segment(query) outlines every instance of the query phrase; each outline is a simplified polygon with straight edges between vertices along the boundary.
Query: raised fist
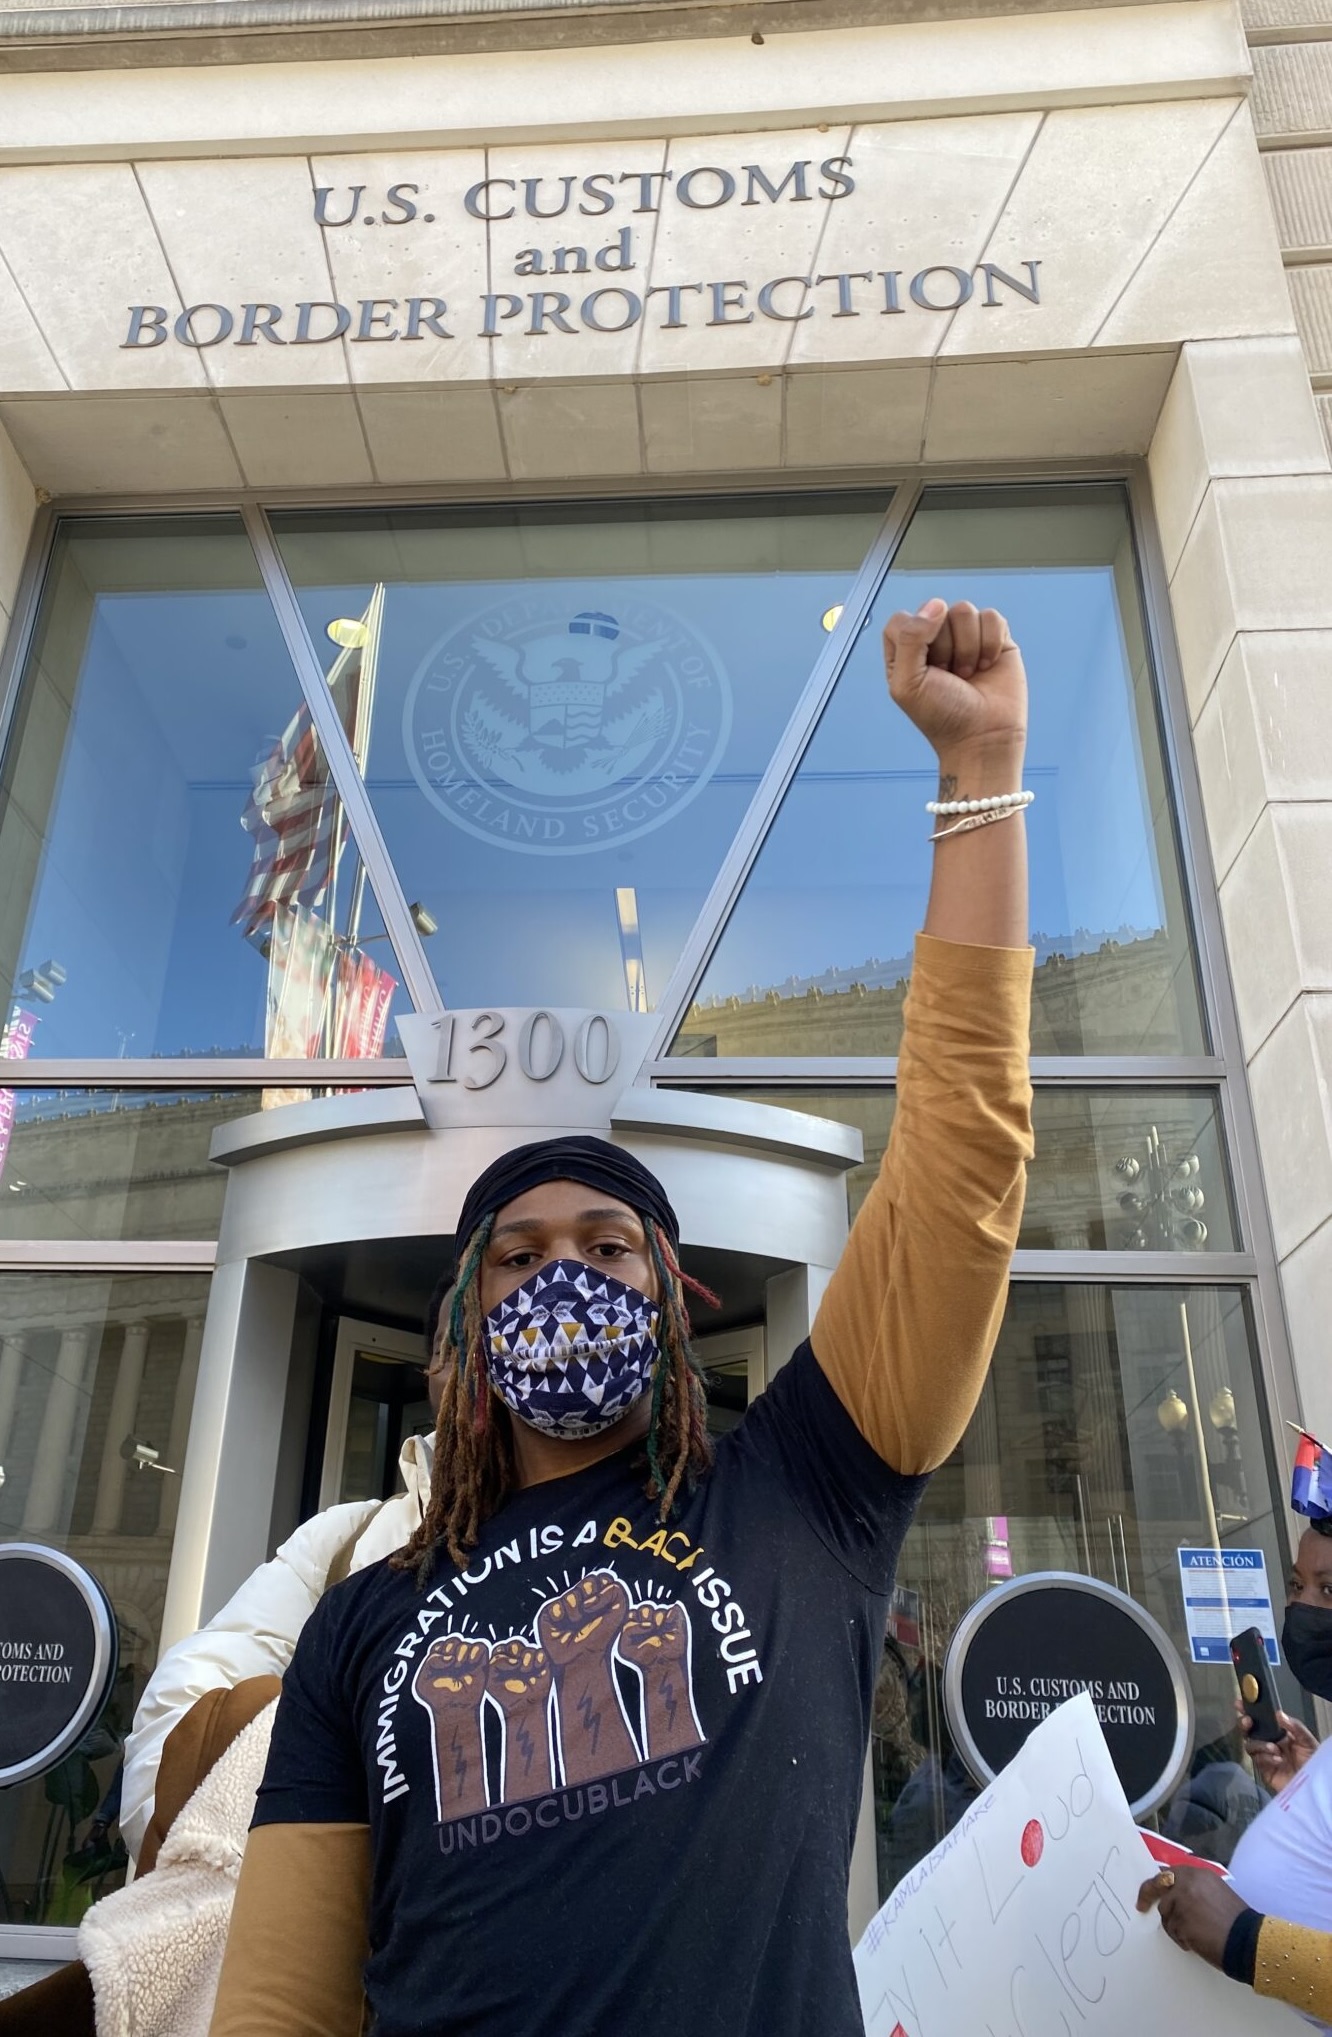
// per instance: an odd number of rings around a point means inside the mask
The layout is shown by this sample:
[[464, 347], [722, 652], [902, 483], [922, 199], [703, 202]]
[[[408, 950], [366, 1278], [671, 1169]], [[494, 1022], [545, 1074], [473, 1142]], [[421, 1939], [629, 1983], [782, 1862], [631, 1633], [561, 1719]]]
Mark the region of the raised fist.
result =
[[582, 1784], [636, 1765], [640, 1757], [628, 1729], [611, 1664], [612, 1649], [631, 1608], [625, 1586], [609, 1572], [594, 1572], [585, 1577], [563, 1594], [543, 1604], [537, 1615], [536, 1633], [552, 1665], [556, 1687], [565, 1780], [569, 1785]]
[[498, 1643], [491, 1651], [487, 1689], [505, 1716], [503, 1801], [513, 1802], [548, 1791], [554, 1781], [549, 1722], [549, 1697], [554, 1679], [546, 1652], [519, 1636]]
[[646, 1602], [633, 1608], [626, 1622], [620, 1638], [619, 1653], [639, 1669], [650, 1664], [682, 1659], [689, 1651], [690, 1631], [687, 1615], [681, 1605]]
[[486, 1641], [448, 1635], [433, 1642], [418, 1667], [412, 1683], [413, 1695], [431, 1714], [437, 1797], [442, 1821], [475, 1814], [487, 1807], [483, 1732], [480, 1714], [487, 1687], [490, 1646]]
[[884, 630], [885, 661], [890, 695], [945, 760], [956, 752], [998, 755], [1010, 750], [1020, 765], [1026, 732], [1027, 686], [1021, 654], [1011, 638], [1005, 618], [993, 609], [979, 610], [968, 601], [949, 605], [934, 598], [914, 614], [903, 611], [894, 614]]
[[681, 1605], [646, 1602], [632, 1609], [619, 1638], [619, 1654], [641, 1672], [647, 1759], [653, 1760], [687, 1751], [704, 1743], [694, 1712], [690, 1677], [690, 1627], [687, 1613]]
[[543, 1604], [537, 1619], [538, 1636], [556, 1669], [581, 1653], [609, 1651], [629, 1612], [629, 1595], [621, 1582], [610, 1573], [598, 1572], [584, 1577], [563, 1595]]

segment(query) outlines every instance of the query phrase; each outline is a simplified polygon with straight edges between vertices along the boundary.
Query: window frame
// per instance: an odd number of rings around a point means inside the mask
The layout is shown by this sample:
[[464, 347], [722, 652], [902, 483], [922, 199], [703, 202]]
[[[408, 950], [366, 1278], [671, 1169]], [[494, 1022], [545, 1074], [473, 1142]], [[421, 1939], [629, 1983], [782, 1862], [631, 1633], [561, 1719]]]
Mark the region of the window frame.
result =
[[[843, 621], [824, 645], [662, 998], [657, 1042], [642, 1072], [652, 1087], [892, 1087], [898, 1070], [895, 1058], [765, 1060], [667, 1058], [666, 1052], [882, 580], [926, 486], [971, 487], [1114, 482], [1125, 489], [1154, 688], [1155, 711], [1201, 1003], [1212, 1052], [1202, 1056], [1036, 1058], [1031, 1073], [1037, 1086], [1095, 1088], [1206, 1087], [1218, 1096], [1236, 1220], [1245, 1249], [1232, 1253], [1018, 1252], [1011, 1268], [1014, 1284], [1056, 1280], [1077, 1286], [1229, 1286], [1246, 1293], [1256, 1349], [1256, 1384], [1274, 1463], [1281, 1425], [1299, 1416], [1300, 1403], [1225, 941], [1165, 569], [1145, 460], [1005, 461], [979, 468], [922, 464], [709, 478], [711, 491], [756, 500], [814, 492], [885, 493], [885, 519], [847, 597]], [[319, 732], [416, 1011], [442, 1010], [428, 963], [323, 676], [269, 523], [269, 509], [359, 509], [616, 504], [700, 495], [701, 476], [618, 485], [587, 482], [523, 486], [212, 491], [172, 496], [69, 496], [39, 506], [0, 657], [0, 752], [7, 746], [58, 523], [67, 518], [238, 513], [244, 522], [296, 673]], [[3, 1080], [11, 1088], [145, 1088], [410, 1085], [403, 1061], [280, 1062], [256, 1060], [47, 1061], [10, 1064]], [[212, 1242], [0, 1242], [0, 1270], [99, 1271], [211, 1270], [216, 1257]], [[0, 1957], [60, 1957], [73, 1935], [51, 1927], [0, 1926]]]
[[[1202, 1003], [1214, 1050], [1204, 1056], [1036, 1058], [1031, 1073], [1038, 1084], [1100, 1086], [1204, 1083], [1218, 1087], [1234, 1182], [1237, 1221], [1250, 1244], [1235, 1271], [1258, 1281], [1260, 1344], [1283, 1357], [1268, 1385], [1276, 1415], [1294, 1414], [1297, 1402], [1245, 1068], [1161, 549], [1144, 460], [1108, 458], [1073, 461], [1010, 461], [984, 466], [909, 464], [738, 477], [724, 489], [733, 499], [883, 490], [885, 521], [848, 594], [846, 615], [823, 648], [669, 986], [679, 1011], [662, 1002], [657, 1048], [643, 1069], [652, 1086], [699, 1086], [700, 1073], [663, 1051], [689, 1001], [684, 976], [699, 977], [730, 910], [867, 612], [925, 488], [1118, 482], [1126, 492], [1155, 691], [1157, 720]], [[58, 524], [79, 516], [240, 515], [308, 702], [326, 708], [322, 674], [268, 521], [268, 509], [356, 509], [585, 505], [698, 496], [697, 476], [637, 485], [592, 483], [447, 488], [211, 490], [168, 496], [68, 495], [38, 507], [0, 659], [0, 751], [7, 745]], [[257, 1058], [234, 1061], [58, 1060], [12, 1064], [5, 1077], [9, 1087], [187, 1087], [195, 1082], [260, 1089], [299, 1081], [317, 1087], [405, 1085], [411, 1080], [403, 1061], [267, 1061]], [[419, 957], [426, 982], [412, 989], [418, 1012], [443, 1008], [336, 713], [324, 741], [396, 954]], [[708, 1086], [893, 1083], [896, 1060], [811, 1058], [783, 1063], [779, 1079], [768, 1061], [718, 1059], [706, 1065]], [[0, 1247], [0, 1263], [16, 1263], [13, 1245]], [[47, 1264], [69, 1263], [52, 1250]]]

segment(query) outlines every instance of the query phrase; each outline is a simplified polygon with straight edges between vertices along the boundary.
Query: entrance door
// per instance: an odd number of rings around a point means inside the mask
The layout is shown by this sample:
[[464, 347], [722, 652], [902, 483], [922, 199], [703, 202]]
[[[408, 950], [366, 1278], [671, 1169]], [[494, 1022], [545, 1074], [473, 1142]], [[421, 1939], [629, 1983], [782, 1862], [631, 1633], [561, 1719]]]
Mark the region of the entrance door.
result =
[[763, 1324], [752, 1324], [738, 1329], [693, 1336], [692, 1343], [695, 1356], [703, 1371], [708, 1397], [708, 1427], [715, 1438], [736, 1425], [753, 1398], [762, 1391], [765, 1380], [765, 1332]]
[[320, 1509], [350, 1500], [388, 1498], [398, 1489], [398, 1457], [408, 1435], [431, 1432], [433, 1424], [425, 1382], [425, 1366], [420, 1336], [344, 1316], [338, 1326], [320, 1491]]

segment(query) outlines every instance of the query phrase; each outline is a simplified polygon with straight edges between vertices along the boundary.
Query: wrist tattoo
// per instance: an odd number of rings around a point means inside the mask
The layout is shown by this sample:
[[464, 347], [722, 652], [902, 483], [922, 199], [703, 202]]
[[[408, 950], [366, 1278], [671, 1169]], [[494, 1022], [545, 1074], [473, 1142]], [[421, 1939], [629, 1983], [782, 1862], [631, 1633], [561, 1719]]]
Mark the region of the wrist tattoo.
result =
[[957, 794], [957, 777], [952, 774], [941, 774], [938, 783], [937, 799], [941, 801], [952, 800]]

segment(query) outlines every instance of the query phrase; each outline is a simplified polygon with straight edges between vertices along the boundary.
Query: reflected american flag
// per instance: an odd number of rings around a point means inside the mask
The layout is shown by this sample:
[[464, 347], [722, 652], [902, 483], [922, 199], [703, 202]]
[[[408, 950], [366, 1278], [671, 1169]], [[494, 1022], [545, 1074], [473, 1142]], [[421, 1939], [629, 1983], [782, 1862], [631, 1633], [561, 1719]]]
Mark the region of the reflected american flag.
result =
[[256, 770], [253, 787], [240, 822], [253, 841], [253, 857], [246, 889], [231, 918], [251, 940], [265, 934], [278, 906], [296, 903], [316, 911], [326, 899], [346, 822], [307, 708], [303, 704]]

